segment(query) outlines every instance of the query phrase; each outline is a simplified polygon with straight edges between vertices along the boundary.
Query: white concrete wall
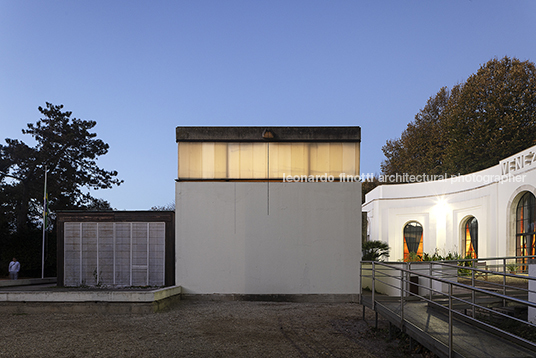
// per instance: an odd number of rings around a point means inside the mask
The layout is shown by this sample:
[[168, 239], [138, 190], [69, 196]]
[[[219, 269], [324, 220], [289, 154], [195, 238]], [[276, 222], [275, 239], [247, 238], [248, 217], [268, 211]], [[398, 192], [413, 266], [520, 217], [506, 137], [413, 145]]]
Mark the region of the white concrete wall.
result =
[[360, 294], [359, 264], [361, 257], [361, 183], [353, 183], [206, 182], [176, 182], [176, 283], [183, 288], [183, 293], [198, 294]]
[[436, 249], [443, 255], [453, 252], [462, 253], [463, 226], [468, 217], [473, 216], [478, 219], [478, 256], [482, 258], [515, 255], [515, 213], [519, 198], [527, 190], [536, 195], [536, 145], [509, 158], [502, 160], [498, 165], [479, 172], [449, 179], [430, 182], [379, 186], [366, 195], [366, 200], [362, 210], [367, 212], [369, 239], [383, 241], [389, 244], [391, 251], [390, 261], [403, 260], [403, 229], [406, 223], [415, 220], [423, 225], [423, 251], [432, 255]]

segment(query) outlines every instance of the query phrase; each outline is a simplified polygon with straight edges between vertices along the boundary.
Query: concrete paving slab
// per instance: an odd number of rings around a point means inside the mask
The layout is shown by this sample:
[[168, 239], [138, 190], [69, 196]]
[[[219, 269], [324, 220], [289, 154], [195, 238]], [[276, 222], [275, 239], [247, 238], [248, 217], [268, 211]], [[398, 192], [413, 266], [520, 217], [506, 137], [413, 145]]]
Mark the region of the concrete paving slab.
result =
[[[506, 357], [536, 357], [536, 351], [521, 346], [512, 341], [497, 336], [481, 329], [474, 325], [454, 318], [453, 323], [453, 331], [454, 357]], [[416, 301], [406, 301], [404, 308], [405, 328], [408, 333], [439, 356], [447, 356], [448, 348], [448, 317], [435, 309], [431, 309], [426, 302]], [[377, 312], [397, 326], [400, 324], [400, 299], [376, 294], [375, 299], [378, 303], [376, 307]], [[363, 302], [367, 307], [371, 307], [371, 294], [366, 292], [363, 296]]]

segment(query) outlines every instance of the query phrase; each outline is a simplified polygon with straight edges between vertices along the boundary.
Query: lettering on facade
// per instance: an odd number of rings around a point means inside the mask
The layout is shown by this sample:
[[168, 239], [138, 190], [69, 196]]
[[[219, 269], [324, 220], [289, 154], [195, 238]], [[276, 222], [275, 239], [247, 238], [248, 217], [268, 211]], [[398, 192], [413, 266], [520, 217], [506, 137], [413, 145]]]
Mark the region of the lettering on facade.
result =
[[534, 163], [536, 163], [536, 152], [532, 151], [527, 151], [529, 152], [522, 153], [512, 158], [504, 160], [500, 162], [501, 170], [501, 175], [507, 175], [525, 168], [525, 167], [530, 166]]

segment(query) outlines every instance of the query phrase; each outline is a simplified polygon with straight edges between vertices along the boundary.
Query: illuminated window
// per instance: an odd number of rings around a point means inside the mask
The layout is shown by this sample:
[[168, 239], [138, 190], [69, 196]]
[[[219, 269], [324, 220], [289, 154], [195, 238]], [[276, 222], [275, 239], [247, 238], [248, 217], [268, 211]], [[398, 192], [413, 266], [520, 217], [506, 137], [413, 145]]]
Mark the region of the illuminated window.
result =
[[474, 217], [470, 217], [466, 222], [464, 226], [464, 240], [463, 251], [462, 253], [463, 257], [477, 258], [478, 252], [478, 220]]
[[404, 262], [413, 261], [421, 261], [423, 254], [423, 229], [421, 224], [415, 221], [411, 221], [404, 228], [403, 234], [404, 238]]
[[179, 142], [178, 149], [178, 178], [183, 180], [208, 179], [251, 179], [255, 180], [280, 179], [287, 176], [332, 175], [338, 180], [340, 174], [359, 176], [359, 142], [336, 142], [332, 143], [316, 142]]
[[[536, 255], [536, 200], [534, 195], [527, 191], [521, 198], [518, 204], [516, 212], [516, 256]], [[519, 258], [518, 263], [526, 263], [528, 259], [524, 258]]]

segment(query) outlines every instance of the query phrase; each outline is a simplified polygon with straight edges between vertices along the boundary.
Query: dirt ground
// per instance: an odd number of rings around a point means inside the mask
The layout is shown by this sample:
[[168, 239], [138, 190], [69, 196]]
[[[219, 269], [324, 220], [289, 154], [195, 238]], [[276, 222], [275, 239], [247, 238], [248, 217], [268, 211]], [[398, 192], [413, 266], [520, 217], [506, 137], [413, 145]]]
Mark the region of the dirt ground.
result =
[[3, 330], [0, 341], [0, 357], [286, 357], [411, 357], [408, 344], [399, 336], [390, 340], [387, 321], [379, 320], [379, 329], [375, 329], [374, 311], [366, 309], [366, 319], [362, 320], [362, 306], [350, 303], [289, 303], [234, 301], [192, 301], [183, 301], [169, 311], [153, 314], [123, 315], [69, 314], [48, 313], [28, 314], [0, 313], [0, 326]]

